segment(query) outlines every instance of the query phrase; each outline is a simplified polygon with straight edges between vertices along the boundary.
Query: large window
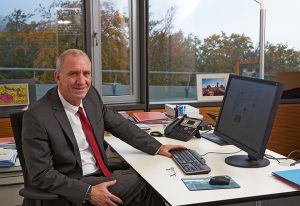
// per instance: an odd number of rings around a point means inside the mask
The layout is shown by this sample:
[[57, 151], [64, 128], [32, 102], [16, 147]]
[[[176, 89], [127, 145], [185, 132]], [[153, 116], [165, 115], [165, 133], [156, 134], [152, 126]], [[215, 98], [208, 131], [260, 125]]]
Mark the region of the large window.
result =
[[0, 79], [27, 79], [34, 78], [37, 83], [36, 89], [37, 95], [39, 99], [47, 90], [55, 85], [53, 78], [53, 73], [55, 66], [55, 60], [58, 54], [69, 48], [75, 48], [84, 49], [83, 3], [79, 0], [55, 1], [44, 1], [29, 0], [25, 1], [13, 0], [1, 2], [0, 19]]
[[[259, 78], [259, 59], [260, 4], [255, 0], [187, 0], [152, 0], [145, 1], [133, 0], [93, 0], [89, 1], [81, 0], [29, 0], [25, 1], [11, 0], [1, 2], [0, 19], [0, 79], [23, 79], [34, 78], [37, 83], [37, 97], [39, 98], [50, 88], [54, 86], [53, 75], [57, 55], [69, 48], [77, 48], [85, 50], [91, 57], [93, 68], [93, 84], [101, 93], [105, 103], [147, 103], [147, 94], [149, 90], [149, 100], [151, 104], [184, 101], [197, 102], [197, 94], [196, 75], [206, 73], [235, 73]], [[300, 47], [298, 23], [300, 19], [300, 15], [297, 9], [300, 4], [298, 0], [265, 0], [266, 6], [265, 66], [264, 70], [265, 78], [274, 79], [277, 72], [284, 71], [300, 71]]]
[[239, 1], [233, 0], [193, 0], [189, 1], [179, 0], [149, 0], [149, 34], [148, 65], [150, 72], [150, 100], [152, 103], [168, 101], [196, 101], [197, 97], [195, 75], [201, 73], [234, 73], [238, 70], [237, 66], [239, 62], [244, 62], [249, 61], [254, 62], [258, 61], [259, 18], [259, 6], [252, 0]]
[[197, 100], [196, 91], [195, 74], [208, 73], [236, 73], [240, 75], [249, 76], [260, 78], [260, 45], [259, 40], [261, 7], [265, 9], [265, 45], [264, 78], [274, 80], [277, 72], [300, 71], [300, 43], [299, 39], [300, 33], [298, 26], [300, 19], [300, 15], [297, 9], [300, 3], [296, 0], [264, 0], [264, 8], [260, 1], [250, 0], [239, 1], [233, 0], [192, 0], [187, 3], [182, 0], [149, 0], [149, 32], [148, 65], [150, 72], [150, 103], [158, 103], [169, 101], [193, 101]]

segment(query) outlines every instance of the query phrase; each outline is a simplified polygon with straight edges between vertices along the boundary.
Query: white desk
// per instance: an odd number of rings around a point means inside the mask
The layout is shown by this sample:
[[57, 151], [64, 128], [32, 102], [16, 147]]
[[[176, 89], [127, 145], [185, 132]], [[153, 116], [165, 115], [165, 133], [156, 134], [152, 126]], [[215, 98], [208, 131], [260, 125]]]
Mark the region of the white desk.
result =
[[[175, 164], [171, 158], [167, 158], [159, 155], [153, 156], [143, 153], [111, 135], [107, 135], [105, 139], [109, 145], [115, 149], [134, 169], [137, 172], [171, 205], [183, 205], [196, 204], [217, 205], [260, 200], [300, 195], [300, 189], [284, 183], [280, 181], [270, 174], [273, 171], [300, 168], [300, 165], [292, 167], [279, 165], [276, 160], [270, 160], [270, 165], [263, 168], [239, 168], [226, 165], [224, 159], [230, 155], [218, 154], [209, 154], [204, 157], [211, 168], [211, 172], [209, 174], [189, 176], [183, 174], [179, 167]], [[228, 175], [236, 181], [242, 188], [230, 189], [189, 191], [181, 180], [184, 177], [200, 177], [213, 176], [216, 175]], [[187, 146], [189, 148], [196, 150], [201, 154], [208, 152], [227, 152], [231, 153], [240, 150], [233, 146], [221, 146], [204, 139], [193, 139], [187, 142], [179, 141], [163, 137], [156, 138], [163, 144], [178, 144]], [[170, 173], [166, 169], [174, 166], [177, 175], [170, 177]], [[278, 158], [283, 156], [268, 150], [265, 152]], [[243, 155], [243, 152], [238, 153]]]

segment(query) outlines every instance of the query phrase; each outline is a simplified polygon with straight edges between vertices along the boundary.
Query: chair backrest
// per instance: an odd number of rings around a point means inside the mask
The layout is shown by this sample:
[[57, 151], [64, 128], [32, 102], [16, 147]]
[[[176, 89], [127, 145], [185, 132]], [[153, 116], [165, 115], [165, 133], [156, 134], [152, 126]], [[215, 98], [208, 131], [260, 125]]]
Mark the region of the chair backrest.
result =
[[18, 156], [22, 169], [24, 181], [24, 184], [27, 185], [28, 181], [26, 173], [27, 173], [26, 166], [23, 153], [22, 146], [22, 123], [24, 111], [18, 111], [20, 112], [12, 113], [10, 115], [11, 124], [15, 141], [18, 154]]
[[[17, 150], [19, 159], [22, 169], [24, 181], [24, 188], [22, 188], [19, 192], [20, 195], [24, 197], [24, 200], [23, 205], [28, 205], [32, 206], [43, 205], [44, 201], [46, 201], [46, 206], [47, 205], [58, 205], [54, 202], [50, 202], [53, 201], [61, 201], [60, 197], [56, 194], [34, 188], [30, 188], [28, 176], [27, 177], [28, 171], [27, 172], [22, 146], [22, 129], [23, 117], [24, 111], [19, 111], [21, 112], [11, 113], [10, 116], [11, 124], [15, 140]], [[72, 203], [67, 203], [64, 205], [69, 205]]]

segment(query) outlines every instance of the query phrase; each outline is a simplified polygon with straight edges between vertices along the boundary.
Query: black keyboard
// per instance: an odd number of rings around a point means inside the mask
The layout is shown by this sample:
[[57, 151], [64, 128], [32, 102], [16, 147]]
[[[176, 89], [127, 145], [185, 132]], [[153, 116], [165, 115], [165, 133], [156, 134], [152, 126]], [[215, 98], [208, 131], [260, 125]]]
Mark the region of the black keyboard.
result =
[[206, 174], [210, 172], [211, 171], [210, 167], [206, 165], [206, 162], [204, 158], [195, 151], [193, 150], [187, 149], [183, 149], [185, 150], [176, 150], [170, 151], [172, 155], [173, 160], [178, 164], [185, 174], [189, 175], [196, 174]]

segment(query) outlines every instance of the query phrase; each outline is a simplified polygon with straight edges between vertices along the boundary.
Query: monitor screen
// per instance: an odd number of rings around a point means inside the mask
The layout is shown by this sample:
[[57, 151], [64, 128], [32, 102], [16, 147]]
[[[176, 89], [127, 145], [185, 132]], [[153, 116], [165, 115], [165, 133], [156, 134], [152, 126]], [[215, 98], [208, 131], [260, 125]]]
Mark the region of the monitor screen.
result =
[[269, 161], [263, 158], [265, 152], [275, 116], [282, 91], [282, 84], [276, 82], [265, 80], [246, 77], [234, 75], [230, 75], [220, 111], [219, 116], [215, 130], [215, 134], [222, 137], [228, 142], [238, 147], [248, 153], [248, 155], [237, 155], [226, 158], [225, 162], [233, 166], [246, 167], [260, 167], [268, 165]]

